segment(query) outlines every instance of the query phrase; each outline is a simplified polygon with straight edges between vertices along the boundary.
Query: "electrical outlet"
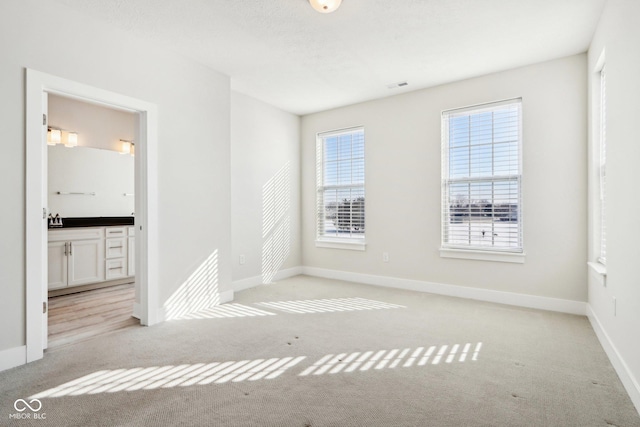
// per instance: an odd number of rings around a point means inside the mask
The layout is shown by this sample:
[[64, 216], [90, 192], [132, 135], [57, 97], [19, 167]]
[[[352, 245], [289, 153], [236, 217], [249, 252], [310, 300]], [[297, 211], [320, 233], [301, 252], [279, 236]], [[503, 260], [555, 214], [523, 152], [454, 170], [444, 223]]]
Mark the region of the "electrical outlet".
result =
[[240, 265], [244, 265], [246, 261], [245, 256], [246, 255], [243, 254], [239, 255], [239, 263]]
[[616, 297], [613, 297], [613, 312], [614, 316], [617, 316], [617, 301]]
[[389, 253], [387, 252], [383, 252], [382, 256], [383, 260], [383, 262], [389, 262]]

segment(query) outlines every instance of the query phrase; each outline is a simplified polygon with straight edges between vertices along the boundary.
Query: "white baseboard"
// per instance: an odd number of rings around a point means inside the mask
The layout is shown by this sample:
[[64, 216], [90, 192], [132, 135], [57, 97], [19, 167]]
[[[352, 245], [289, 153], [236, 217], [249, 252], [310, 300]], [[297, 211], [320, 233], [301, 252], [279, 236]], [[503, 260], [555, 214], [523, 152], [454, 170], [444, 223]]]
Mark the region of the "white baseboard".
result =
[[[239, 280], [233, 282], [233, 288], [235, 292], [237, 292], [259, 286], [263, 284], [263, 280], [262, 276], [255, 276], [244, 279]], [[303, 274], [303, 267], [294, 267], [282, 270], [281, 270], [276, 273], [273, 279], [274, 281], [281, 280], [298, 275]]]
[[388, 277], [310, 267], [302, 267], [303, 274], [313, 276], [348, 281], [400, 289], [416, 291], [477, 300], [537, 309], [581, 315], [586, 315], [586, 302], [560, 299], [508, 292], [444, 284], [415, 280]]
[[587, 304], [587, 315], [592, 326], [600, 342], [616, 372], [640, 415], [640, 385], [638, 381], [634, 376], [630, 370], [606, 332], [591, 306]]
[[20, 346], [0, 351], [0, 371], [6, 370], [22, 365], [26, 364], [26, 346]]

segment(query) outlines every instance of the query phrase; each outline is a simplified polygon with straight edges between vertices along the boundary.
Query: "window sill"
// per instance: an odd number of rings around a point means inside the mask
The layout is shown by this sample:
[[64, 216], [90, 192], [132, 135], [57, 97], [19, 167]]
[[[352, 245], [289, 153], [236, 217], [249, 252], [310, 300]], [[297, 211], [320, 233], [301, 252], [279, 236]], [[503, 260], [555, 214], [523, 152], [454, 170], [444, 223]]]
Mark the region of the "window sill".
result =
[[364, 240], [360, 241], [344, 240], [315, 240], [315, 246], [321, 248], [342, 249], [346, 250], [365, 251], [366, 247], [366, 243]]
[[606, 279], [607, 273], [605, 265], [599, 262], [588, 262], [589, 271], [594, 279], [602, 286], [606, 287]]
[[525, 253], [515, 253], [491, 251], [472, 250], [462, 249], [440, 248], [440, 256], [443, 258], [450, 258], [474, 260], [489, 261], [513, 263], [519, 263], [521, 264], [525, 262]]

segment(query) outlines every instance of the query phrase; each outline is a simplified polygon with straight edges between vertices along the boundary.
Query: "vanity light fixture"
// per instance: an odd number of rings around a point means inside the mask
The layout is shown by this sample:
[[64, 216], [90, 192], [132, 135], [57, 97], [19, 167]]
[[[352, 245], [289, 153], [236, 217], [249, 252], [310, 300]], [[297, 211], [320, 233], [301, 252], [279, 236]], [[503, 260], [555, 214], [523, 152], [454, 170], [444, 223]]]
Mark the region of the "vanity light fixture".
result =
[[133, 141], [128, 140], [120, 139], [121, 145], [121, 149], [120, 154], [129, 154], [133, 156], [134, 154], [135, 146]]
[[342, 0], [309, 0], [312, 7], [317, 11], [321, 13], [329, 13], [333, 12], [339, 8]]
[[77, 146], [78, 142], [78, 134], [75, 132], [68, 132], [67, 135], [67, 140], [65, 144], [65, 147], [72, 148]]
[[58, 144], [64, 144], [65, 147], [72, 148], [78, 146], [78, 136], [77, 132], [71, 131], [66, 131], [62, 129], [52, 127], [48, 127], [47, 132], [47, 145], [54, 146]]
[[131, 150], [131, 142], [126, 140], [121, 140], [123, 139], [120, 140], [121, 144], [121, 149], [120, 154], [130, 154]]
[[61, 143], [61, 131], [62, 130], [49, 127], [47, 133], [47, 145], [49, 145], [53, 146], [57, 144]]

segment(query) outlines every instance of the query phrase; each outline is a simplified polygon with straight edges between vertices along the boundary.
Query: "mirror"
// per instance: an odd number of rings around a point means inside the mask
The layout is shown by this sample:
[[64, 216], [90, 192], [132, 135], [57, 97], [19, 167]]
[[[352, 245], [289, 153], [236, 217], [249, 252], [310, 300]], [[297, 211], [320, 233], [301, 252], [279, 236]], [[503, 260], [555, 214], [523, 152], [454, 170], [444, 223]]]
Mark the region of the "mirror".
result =
[[129, 155], [124, 155], [114, 151], [80, 146], [72, 148], [68, 148], [62, 145], [48, 146], [48, 207], [53, 216], [58, 214], [62, 217], [113, 217], [132, 216], [135, 207], [134, 190], [134, 158]]

